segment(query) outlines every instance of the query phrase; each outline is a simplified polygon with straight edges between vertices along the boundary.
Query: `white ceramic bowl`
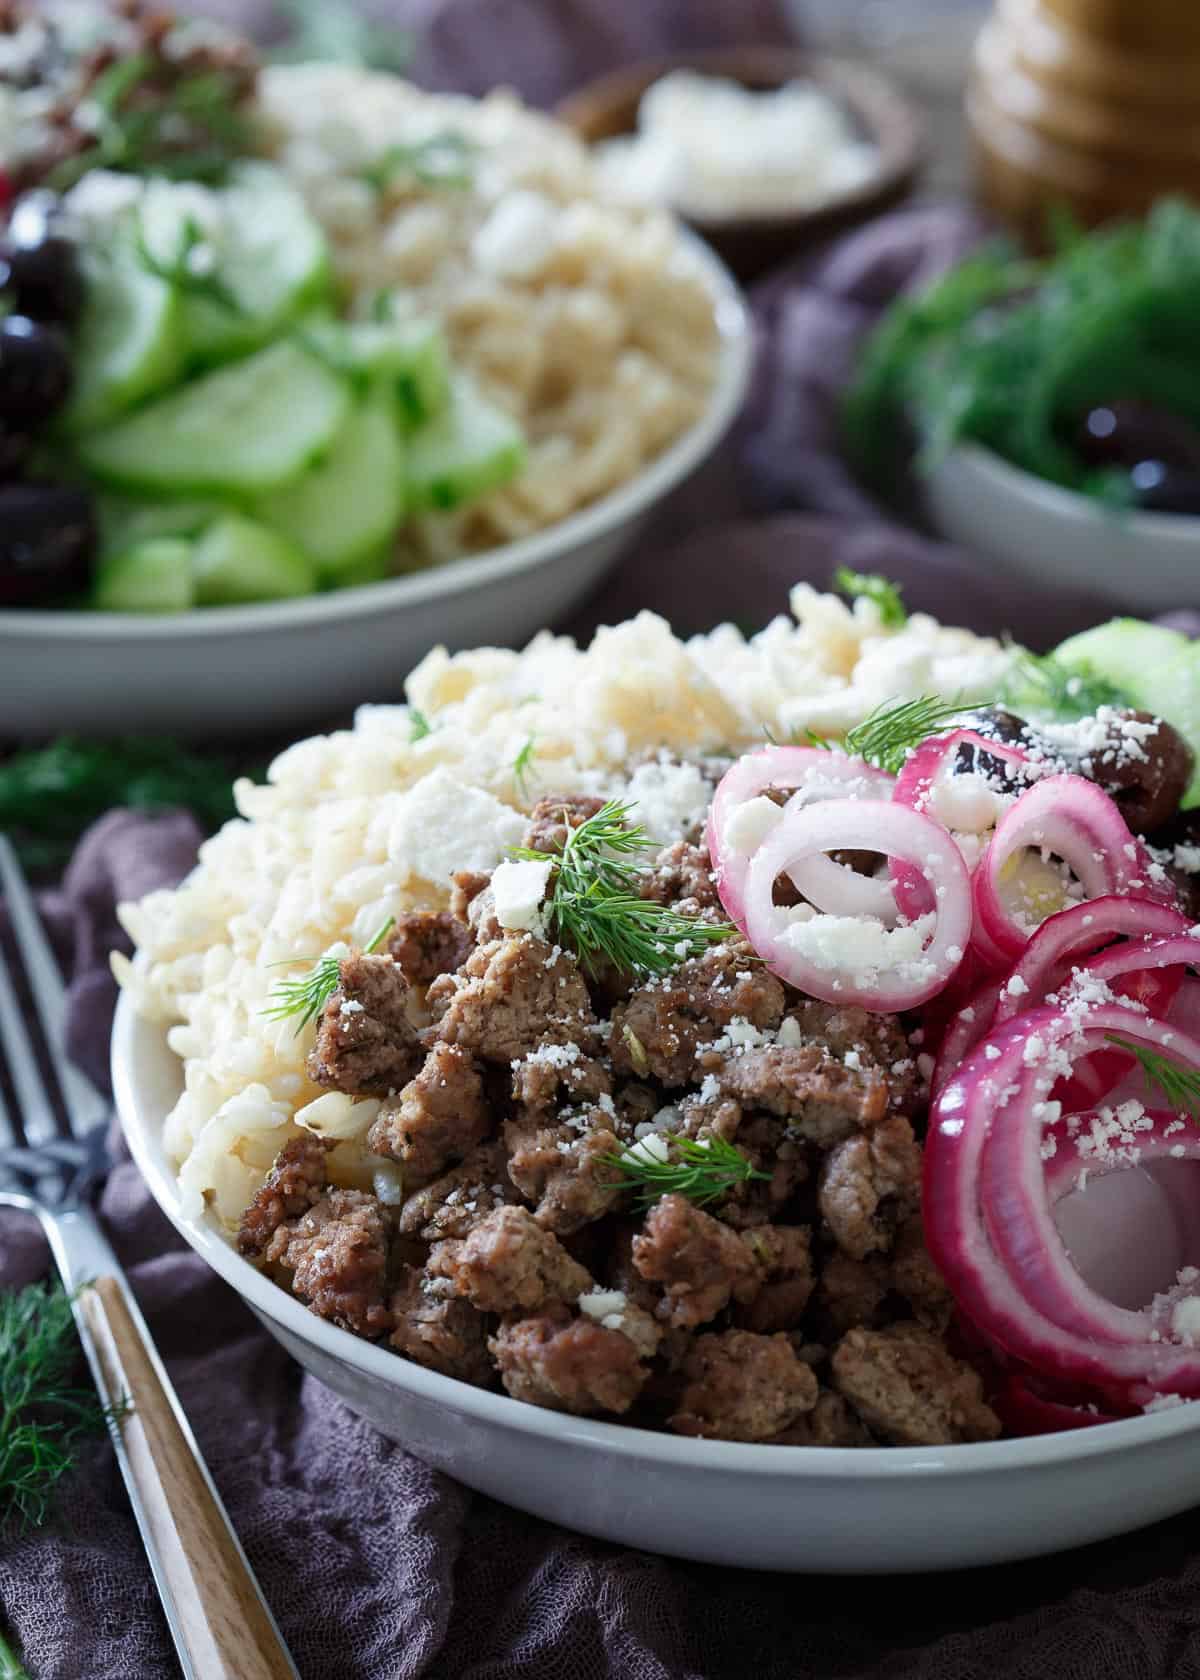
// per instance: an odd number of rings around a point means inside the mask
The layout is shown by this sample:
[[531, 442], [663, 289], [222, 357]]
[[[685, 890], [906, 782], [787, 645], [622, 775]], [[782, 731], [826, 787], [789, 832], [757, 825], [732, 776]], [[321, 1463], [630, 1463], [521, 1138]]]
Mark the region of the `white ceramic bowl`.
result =
[[1200, 517], [1116, 511], [1010, 465], [993, 452], [977, 446], [963, 446], [951, 452], [922, 483], [930, 519], [945, 538], [977, 553], [1040, 590], [1049, 584], [1089, 591], [1115, 606], [1147, 616], [1181, 607], [1200, 606]]
[[244, 1298], [264, 1326], [296, 1359], [381, 1432], [471, 1487], [555, 1522], [617, 1543], [728, 1566], [834, 1573], [938, 1571], [1040, 1555], [1135, 1529], [1200, 1502], [1200, 1404], [1109, 1425], [1026, 1440], [938, 1448], [857, 1450], [759, 1446], [691, 1440], [550, 1412], [437, 1375], [324, 1322], [242, 1260], [213, 1223], [183, 1220], [174, 1176], [161, 1147], [161, 1122], [181, 1089], [181, 1069], [160, 1027], [141, 1021], [123, 996], [114, 1029], [113, 1068], [118, 1107], [128, 1144], [156, 1200], [187, 1242]]
[[706, 413], [631, 482], [543, 532], [470, 558], [380, 583], [291, 601], [159, 615], [0, 610], [0, 737], [43, 737], [59, 730], [96, 734], [130, 731], [196, 736], [262, 735], [327, 719], [363, 700], [398, 699], [404, 676], [435, 642], [454, 647], [517, 645], [579, 603], [631, 546], [657, 505], [712, 453], [742, 405], [752, 360], [752, 331], [740, 292], [719, 259], [694, 236], [685, 234], [707, 277], [720, 336], [717, 378]]

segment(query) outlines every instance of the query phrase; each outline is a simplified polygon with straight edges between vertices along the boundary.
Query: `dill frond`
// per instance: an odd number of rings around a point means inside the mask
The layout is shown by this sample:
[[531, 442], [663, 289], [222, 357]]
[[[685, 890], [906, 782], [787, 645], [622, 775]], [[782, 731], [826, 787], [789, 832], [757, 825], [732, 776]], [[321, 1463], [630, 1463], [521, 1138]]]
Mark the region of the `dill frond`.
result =
[[1170, 1108], [1177, 1114], [1186, 1115], [1194, 1121], [1200, 1120], [1200, 1071], [1182, 1067], [1162, 1053], [1134, 1043], [1118, 1034], [1110, 1033], [1105, 1035], [1108, 1042], [1134, 1055], [1148, 1084], [1155, 1086], [1162, 1092]]
[[1102, 706], [1129, 706], [1133, 704], [1130, 696], [1118, 686], [1085, 665], [1077, 668], [1064, 665], [1053, 655], [1039, 656], [1022, 650], [1015, 660], [1005, 686], [1004, 699], [1020, 713], [1031, 710], [1041, 716], [1070, 722], [1092, 715]]
[[660, 1161], [630, 1150], [604, 1157], [605, 1162], [621, 1172], [619, 1187], [636, 1191], [635, 1204], [641, 1208], [648, 1207], [667, 1194], [681, 1194], [699, 1206], [718, 1200], [740, 1184], [754, 1180], [769, 1181], [771, 1175], [755, 1169], [749, 1159], [719, 1135], [697, 1140], [671, 1135], [662, 1135], [669, 1152], [668, 1160]]
[[910, 753], [927, 739], [939, 733], [976, 706], [959, 701], [947, 702], [933, 696], [923, 696], [915, 700], [877, 707], [869, 716], [847, 733], [843, 745], [843, 751], [891, 774], [897, 774]]
[[515, 757], [511, 768], [514, 782], [518, 795], [523, 801], [528, 802], [529, 794], [529, 779], [533, 769], [536, 747], [536, 738], [532, 733], [527, 738]]
[[414, 744], [432, 733], [432, 726], [423, 712], [418, 708], [409, 706], [410, 734], [409, 738], [410, 744]]
[[901, 628], [906, 624], [908, 616], [899, 586], [880, 574], [868, 574], [857, 572], [843, 565], [834, 570], [833, 588], [850, 599], [865, 598], [873, 602], [879, 611], [881, 624], [887, 628]]
[[[274, 991], [274, 1001], [260, 1012], [269, 1019], [280, 1021], [298, 1016], [295, 1034], [299, 1034], [322, 1011], [339, 984], [341, 957], [328, 956], [318, 960], [306, 975], [294, 980], [278, 982]], [[363, 950], [367, 954], [375, 952], [395, 923], [390, 915]]]

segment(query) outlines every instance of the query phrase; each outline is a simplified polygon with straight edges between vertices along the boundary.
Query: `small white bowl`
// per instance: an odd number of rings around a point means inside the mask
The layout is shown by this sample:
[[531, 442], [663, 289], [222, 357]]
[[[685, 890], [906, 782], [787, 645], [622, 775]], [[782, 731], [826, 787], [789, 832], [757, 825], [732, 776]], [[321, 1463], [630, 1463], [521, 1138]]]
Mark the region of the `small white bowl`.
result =
[[0, 736], [35, 738], [62, 730], [97, 735], [122, 731], [220, 737], [262, 735], [327, 719], [359, 702], [400, 698], [404, 676], [431, 646], [521, 645], [536, 630], [567, 614], [630, 548], [658, 504], [710, 456], [742, 406], [754, 351], [751, 325], [741, 294], [723, 264], [700, 240], [684, 232], [710, 288], [720, 340], [717, 376], [709, 404], [701, 418], [629, 483], [543, 532], [472, 557], [372, 585], [282, 602], [156, 615], [0, 610]]
[[1114, 510], [1015, 467], [991, 451], [978, 446], [963, 446], [951, 452], [922, 482], [928, 513], [941, 536], [987, 559], [1039, 589], [1069, 587], [1094, 594], [1099, 601], [1146, 616], [1178, 608], [1200, 605], [1200, 516]]
[[128, 996], [121, 999], [114, 1028], [112, 1073], [125, 1139], [156, 1201], [190, 1246], [243, 1297], [263, 1325], [301, 1364], [386, 1436], [467, 1485], [523, 1510], [609, 1541], [725, 1566], [837, 1574], [939, 1571], [1047, 1554], [1136, 1529], [1200, 1502], [1200, 1406], [1193, 1404], [1114, 1424], [1030, 1439], [940, 1448], [831, 1449], [750, 1445], [692, 1440], [547, 1411], [430, 1372], [316, 1317], [237, 1255], [214, 1222], [184, 1220], [174, 1173], [161, 1147], [162, 1120], [181, 1091], [181, 1064], [167, 1046], [164, 1029], [137, 1018]]

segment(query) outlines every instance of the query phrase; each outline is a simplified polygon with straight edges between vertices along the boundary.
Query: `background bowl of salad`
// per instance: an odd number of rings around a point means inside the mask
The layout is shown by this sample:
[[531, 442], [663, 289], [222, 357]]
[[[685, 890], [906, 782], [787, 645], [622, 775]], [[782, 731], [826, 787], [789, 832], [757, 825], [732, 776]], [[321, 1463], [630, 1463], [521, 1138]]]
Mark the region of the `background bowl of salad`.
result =
[[[520, 641], [576, 603], [631, 543], [653, 508], [710, 453], [738, 410], [747, 382], [751, 342], [741, 299], [720, 261], [665, 213], [616, 203], [595, 181], [584, 145], [563, 126], [503, 95], [481, 100], [426, 94], [393, 76], [337, 64], [259, 68], [242, 41], [141, 12], [108, 17], [102, 48], [79, 54], [60, 41], [6, 74], [0, 281], [8, 312], [0, 321], [0, 706], [9, 735], [154, 726], [186, 733], [256, 733], [390, 692], [429, 644]], [[55, 126], [39, 118], [54, 74]]]
[[1200, 212], [1182, 201], [1163, 200], [1144, 221], [1115, 224], [1086, 235], [1063, 226], [1051, 257], [1025, 258], [998, 241], [982, 247], [928, 288], [893, 305], [867, 342], [844, 414], [848, 447], [864, 476], [879, 487], [896, 480], [900, 441], [912, 451], [919, 496], [939, 532], [1035, 586], [1052, 581], [1090, 590], [1101, 601], [1145, 614], [1191, 606], [1200, 600], [1200, 355], [1192, 317], [1200, 274]]

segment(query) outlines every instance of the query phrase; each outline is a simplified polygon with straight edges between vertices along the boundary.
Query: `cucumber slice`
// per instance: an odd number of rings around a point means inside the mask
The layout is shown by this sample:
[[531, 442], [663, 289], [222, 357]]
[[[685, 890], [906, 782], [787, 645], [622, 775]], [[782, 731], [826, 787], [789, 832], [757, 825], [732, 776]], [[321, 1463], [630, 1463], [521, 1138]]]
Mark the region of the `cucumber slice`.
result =
[[417, 427], [443, 411], [449, 398], [451, 372], [449, 350], [440, 328], [433, 321], [415, 319], [403, 322], [349, 322], [323, 320], [306, 323], [305, 329], [316, 347], [336, 364], [362, 376], [370, 385], [383, 384], [393, 391], [405, 427]]
[[451, 510], [511, 480], [521, 470], [525, 459], [525, 443], [519, 427], [509, 416], [484, 399], [472, 382], [461, 374], [452, 377], [448, 405], [441, 414], [415, 432], [410, 439], [406, 469], [408, 511]]
[[131, 612], [172, 612], [186, 610], [194, 604], [191, 543], [183, 539], [163, 537], [142, 542], [101, 560], [93, 583], [92, 604], [97, 610]]
[[316, 569], [306, 555], [285, 537], [252, 520], [230, 514], [217, 521], [196, 544], [192, 555], [196, 605], [205, 606], [240, 604], [312, 594], [316, 586]]
[[348, 384], [293, 344], [285, 341], [233, 365], [213, 371], [151, 404], [106, 431], [81, 438], [78, 452], [83, 465], [103, 483], [138, 492], [257, 494], [296, 479], [328, 447], [345, 420], [351, 403]]
[[321, 585], [334, 588], [342, 582], [341, 573], [384, 544], [399, 525], [403, 509], [403, 450], [391, 403], [384, 392], [375, 392], [354, 407], [323, 460], [295, 484], [256, 501], [251, 510], [255, 516], [295, 542], [315, 560]]
[[1075, 670], [1089, 669], [1133, 695], [1136, 685], [1147, 671], [1177, 658], [1189, 644], [1179, 632], [1131, 618], [1117, 618], [1067, 639], [1054, 652], [1054, 657], [1063, 665]]
[[73, 349], [74, 377], [72, 395], [59, 423], [62, 433], [73, 436], [106, 422], [173, 383], [180, 371], [183, 357], [180, 302], [173, 288], [138, 265], [126, 252], [83, 250], [81, 260], [86, 285], [85, 304]]
[[230, 297], [229, 305], [184, 289], [181, 301], [183, 334], [189, 360], [212, 363], [245, 354], [275, 337], [281, 327], [328, 298], [332, 282], [328, 248], [323, 231], [308, 212], [298, 191], [272, 164], [249, 161], [234, 169], [229, 184], [218, 192], [156, 179], [146, 190], [139, 216], [140, 233], [159, 262], [172, 267], [186, 247], [190, 222], [210, 258], [209, 275]]
[[102, 556], [115, 556], [136, 545], [159, 538], [191, 538], [197, 536], [226, 510], [219, 502], [186, 500], [145, 502], [109, 495], [99, 497], [97, 512]]

